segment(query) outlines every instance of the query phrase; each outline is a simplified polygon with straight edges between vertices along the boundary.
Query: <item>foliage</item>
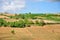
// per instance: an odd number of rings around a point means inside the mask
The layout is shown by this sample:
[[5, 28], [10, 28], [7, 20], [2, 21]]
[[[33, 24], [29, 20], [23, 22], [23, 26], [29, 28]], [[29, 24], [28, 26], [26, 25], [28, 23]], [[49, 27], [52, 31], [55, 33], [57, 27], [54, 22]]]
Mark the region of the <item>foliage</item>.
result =
[[40, 21], [36, 20], [36, 25], [42, 26], [46, 25], [45, 24], [43, 20]]
[[[32, 14], [30, 11], [29, 13], [25, 13], [25, 14], [15, 14], [15, 16], [7, 16], [7, 17], [10, 17], [10, 20], [12, 18], [12, 19], [17, 19], [18, 20], [19, 19], [19, 21], [15, 21], [15, 22], [7, 22], [4, 19], [0, 18], [0, 26], [11, 26], [11, 27], [20, 27], [20, 28], [24, 28], [24, 27], [30, 27], [30, 26], [35, 24], [36, 25], [42, 26], [45, 25], [45, 24], [43, 20], [54, 20], [54, 21], [60, 21], [60, 15], [57, 15], [57, 14], [37, 14], [37, 13], [36, 14]], [[36, 20], [35, 22], [31, 21], [36, 19], [38, 19], [38, 20]], [[0, 15], [3, 15], [3, 14], [0, 14]], [[29, 19], [32, 19], [32, 20], [29, 20]], [[38, 20], [41, 20], [41, 21], [38, 21]], [[22, 19], [21, 21], [20, 19]], [[42, 18], [43, 20], [41, 20]], [[38, 19], [39, 18], [39, 19]]]
[[13, 30], [10, 32], [13, 34], [15, 34], [15, 31]]
[[4, 19], [0, 18], [0, 26], [7, 26], [8, 25], [6, 21]]
[[24, 20], [18, 20], [20, 21], [12, 22], [8, 22], [9, 24], [9, 26], [13, 27], [17, 27], [24, 28], [25, 26], [24, 22], [22, 21]]

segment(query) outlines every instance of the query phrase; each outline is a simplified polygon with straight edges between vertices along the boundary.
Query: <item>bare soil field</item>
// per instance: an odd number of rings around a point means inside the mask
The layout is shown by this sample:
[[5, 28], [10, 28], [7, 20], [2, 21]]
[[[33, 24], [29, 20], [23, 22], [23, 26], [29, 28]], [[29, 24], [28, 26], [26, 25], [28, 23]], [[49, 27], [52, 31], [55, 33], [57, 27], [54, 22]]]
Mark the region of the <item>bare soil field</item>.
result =
[[10, 17], [5, 16], [1, 16], [0, 14], [0, 18], [4, 18], [8, 19]]
[[[56, 24], [52, 25], [46, 25], [42, 27], [43, 26], [39, 27], [41, 26], [34, 26], [23, 28], [17, 28], [5, 27], [0, 27], [0, 40], [60, 40], [60, 24]], [[12, 34], [11, 31], [14, 30], [15, 34]]]

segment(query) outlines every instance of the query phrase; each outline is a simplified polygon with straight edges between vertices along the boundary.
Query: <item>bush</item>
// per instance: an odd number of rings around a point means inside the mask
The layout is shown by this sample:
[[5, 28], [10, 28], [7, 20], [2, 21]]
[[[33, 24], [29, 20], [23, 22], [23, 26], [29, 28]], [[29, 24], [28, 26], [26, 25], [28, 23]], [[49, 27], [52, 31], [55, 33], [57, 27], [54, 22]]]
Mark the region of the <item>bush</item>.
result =
[[26, 19], [24, 19], [25, 28], [26, 27], [30, 27], [31, 26], [30, 21], [29, 21]]
[[42, 26], [46, 25], [45, 24], [43, 20], [39, 21], [37, 19], [36, 24], [37, 25]]
[[39, 25], [44, 26], [45, 25], [44, 21], [40, 21]]
[[8, 22], [9, 26], [11, 27], [15, 27], [15, 26], [14, 22]]
[[13, 30], [10, 32], [13, 34], [15, 34], [15, 31]]
[[25, 26], [25, 24], [23, 20], [19, 20], [19, 21], [12, 22], [8, 22], [9, 26], [13, 27], [17, 27], [24, 28]]
[[0, 26], [7, 26], [8, 25], [6, 21], [4, 19], [0, 18]]
[[25, 24], [23, 20], [18, 20], [20, 21], [15, 22], [15, 26], [22, 28], [26, 27], [25, 26]]

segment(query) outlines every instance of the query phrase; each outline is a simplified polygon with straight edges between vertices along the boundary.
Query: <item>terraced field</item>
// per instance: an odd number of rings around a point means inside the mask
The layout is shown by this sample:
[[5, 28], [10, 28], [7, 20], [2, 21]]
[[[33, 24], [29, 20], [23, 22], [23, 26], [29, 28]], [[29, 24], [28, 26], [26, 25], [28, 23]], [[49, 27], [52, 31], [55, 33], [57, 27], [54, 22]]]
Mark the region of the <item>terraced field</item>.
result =
[[[17, 28], [5, 27], [0, 27], [0, 40], [60, 40], [60, 24], [56, 24], [52, 25], [46, 25], [42, 27], [43, 26], [34, 26], [23, 28]], [[14, 30], [15, 34], [12, 34], [11, 31]]]

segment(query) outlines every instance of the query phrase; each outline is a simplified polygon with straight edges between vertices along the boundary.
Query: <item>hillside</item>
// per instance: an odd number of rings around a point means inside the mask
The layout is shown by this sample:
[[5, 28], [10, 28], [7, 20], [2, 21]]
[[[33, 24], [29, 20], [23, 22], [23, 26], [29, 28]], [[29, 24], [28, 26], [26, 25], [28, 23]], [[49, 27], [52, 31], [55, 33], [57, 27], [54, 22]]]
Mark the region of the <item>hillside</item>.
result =
[[27, 14], [0, 14], [0, 40], [60, 40], [60, 15], [56, 14], [33, 14], [29, 13]]

